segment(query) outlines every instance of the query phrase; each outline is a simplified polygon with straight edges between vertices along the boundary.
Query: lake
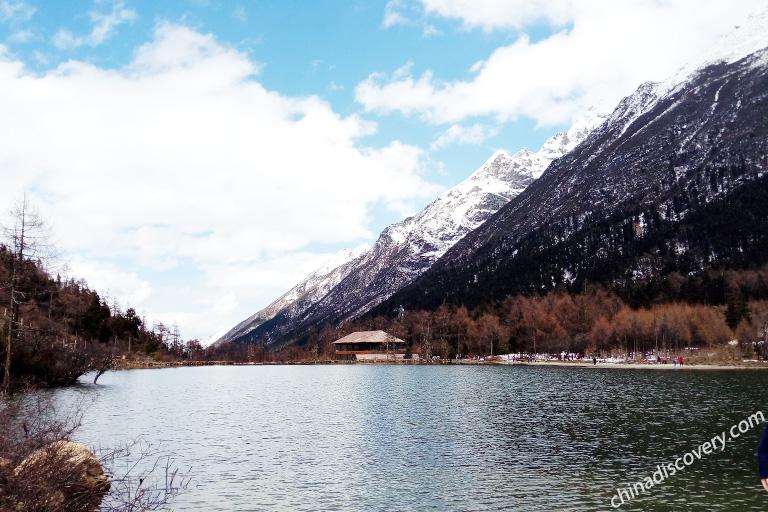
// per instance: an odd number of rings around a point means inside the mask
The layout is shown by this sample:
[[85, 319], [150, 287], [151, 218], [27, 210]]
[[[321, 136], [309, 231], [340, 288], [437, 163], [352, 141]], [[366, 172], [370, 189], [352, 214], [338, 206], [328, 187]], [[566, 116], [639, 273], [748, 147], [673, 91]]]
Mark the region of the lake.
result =
[[229, 366], [117, 371], [103, 375], [96, 386], [89, 383], [55, 391], [58, 404], [91, 401], [77, 439], [91, 446], [112, 446], [140, 438], [155, 445], [158, 454], [170, 456], [181, 469], [191, 468], [192, 485], [174, 504], [174, 510], [227, 511], [579, 511], [614, 510], [635, 511], [763, 511], [768, 509], [768, 494], [760, 486], [755, 453], [764, 426], [755, 425], [710, 453], [678, 463], [683, 468], [646, 492], [620, 502], [618, 492], [654, 474], [660, 464], [672, 463], [758, 411], [767, 412], [768, 371], [643, 370], [530, 366], [410, 365], [330, 365], [326, 366]]

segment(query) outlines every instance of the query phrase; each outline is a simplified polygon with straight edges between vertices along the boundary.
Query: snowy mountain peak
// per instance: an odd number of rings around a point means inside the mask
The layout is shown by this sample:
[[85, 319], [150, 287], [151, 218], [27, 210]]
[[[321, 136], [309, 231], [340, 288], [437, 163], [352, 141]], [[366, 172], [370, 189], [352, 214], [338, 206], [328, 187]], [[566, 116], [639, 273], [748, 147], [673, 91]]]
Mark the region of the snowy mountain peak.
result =
[[[692, 276], [704, 274], [705, 269], [744, 268], [746, 262], [758, 266], [764, 264], [766, 251], [757, 248], [766, 241], [764, 221], [768, 140], [768, 8], [757, 13], [696, 62], [667, 89], [648, 82], [622, 100], [607, 120], [570, 154], [554, 162], [536, 183], [462, 240], [421, 278], [372, 313], [391, 311], [394, 304], [403, 304], [408, 310], [435, 309], [441, 304], [475, 307], [534, 290], [582, 290], [585, 283], [600, 283], [606, 287], [639, 285], [644, 291], [676, 274]], [[572, 142], [561, 136], [547, 142], [545, 150]]]
[[368, 251], [371, 247], [367, 245], [361, 245], [354, 249], [344, 248], [328, 258], [305, 278], [271, 304], [240, 323], [223, 335], [219, 340], [229, 340], [246, 335], [263, 323], [271, 319], [281, 311], [294, 305], [298, 302], [303, 300], [310, 301], [317, 300], [323, 296], [346, 275], [337, 271], [344, 265]]
[[745, 23], [724, 36], [706, 53], [683, 69], [693, 70], [721, 62], [734, 63], [750, 55], [758, 50], [768, 47], [768, 1], [750, 15]]
[[[721, 63], [733, 63], [743, 59], [756, 52], [768, 47], [768, 1], [762, 7], [749, 16], [745, 24], [737, 27], [733, 30], [719, 39], [709, 50], [690, 62], [671, 77], [656, 85], [655, 96], [663, 96], [680, 87], [687, 82], [699, 71], [709, 66]], [[768, 65], [768, 53], [764, 55], [753, 63], [754, 66], [763, 66]]]
[[332, 270], [344, 264], [366, 252], [370, 247], [369, 245], [365, 244], [353, 249], [344, 248], [324, 261], [322, 265], [313, 271], [309, 276], [323, 276]]
[[589, 107], [588, 109], [581, 117], [577, 118], [567, 132], [568, 138], [572, 145], [567, 150], [572, 150], [576, 145], [585, 139], [594, 129], [605, 121], [610, 113], [613, 107], [607, 108], [602, 100]]
[[[531, 164], [531, 158], [535, 154], [523, 149], [516, 153], [511, 157], [505, 152], [500, 150], [496, 152], [479, 168], [466, 179], [464, 183], [471, 184], [475, 187], [478, 182], [483, 183], [490, 181], [497, 181], [508, 182], [516, 176], [513, 175], [528, 177], [532, 174], [527, 169]], [[460, 184], [456, 186], [461, 190], [466, 189]]]
[[[552, 161], [571, 151], [579, 144], [598, 126], [606, 120], [610, 111], [605, 110], [601, 104], [596, 104], [588, 109], [586, 113], [575, 121], [571, 127], [565, 132], [560, 132], [546, 140], [539, 151], [535, 153], [523, 148], [510, 156], [505, 152], [500, 150], [495, 152], [485, 163], [470, 176], [465, 182], [487, 181], [491, 178], [507, 182], [516, 177], [520, 177], [537, 179], [546, 169]], [[462, 187], [461, 183], [456, 187]]]
[[480, 168], [481, 169], [487, 166], [493, 165], [497, 160], [502, 159], [508, 157], [507, 153], [503, 150], [498, 150], [490, 157], [486, 161]]
[[519, 158], [530, 157], [536, 154], [532, 152], [527, 149], [528, 148], [523, 147], [517, 152], [513, 155], [511, 155], [515, 158]]
[[747, 65], [756, 68], [768, 66], [768, 1], [763, 7], [752, 14], [744, 25], [739, 26], [724, 36], [710, 49], [681, 69], [673, 76], [661, 82], [647, 82], [639, 86], [635, 93], [623, 99], [609, 117], [609, 123], [623, 127], [617, 132], [620, 136], [639, 118], [654, 108], [662, 98], [669, 97], [675, 91], [684, 89], [705, 69], [713, 65], [734, 63], [753, 55], [756, 57]]
[[576, 120], [567, 132], [561, 132], [548, 139], [543, 145], [540, 151], [534, 155], [538, 162], [537, 169], [536, 178], [540, 177], [547, 168], [554, 160], [563, 156], [571, 151], [588, 137], [589, 134], [604, 122], [608, 118], [610, 111], [605, 110], [602, 104], [596, 104], [589, 108], [586, 113]]
[[[598, 108], [593, 108], [574, 124], [570, 130], [558, 134], [546, 141], [539, 152], [535, 153], [523, 148], [510, 157], [505, 151], [497, 151], [479, 168], [463, 181], [439, 196], [421, 212], [385, 229], [371, 249], [355, 257], [344, 251], [337, 256], [342, 263], [333, 270], [331, 262], [319, 269], [268, 308], [242, 323], [234, 334], [230, 333], [228, 339], [260, 339], [263, 334], [273, 340], [294, 328], [314, 322], [334, 322], [358, 316], [380, 303], [424, 273], [449, 249], [468, 233], [482, 224], [541, 175], [551, 162], [567, 153], [584, 140], [605, 118]], [[275, 318], [262, 327], [265, 318]]]

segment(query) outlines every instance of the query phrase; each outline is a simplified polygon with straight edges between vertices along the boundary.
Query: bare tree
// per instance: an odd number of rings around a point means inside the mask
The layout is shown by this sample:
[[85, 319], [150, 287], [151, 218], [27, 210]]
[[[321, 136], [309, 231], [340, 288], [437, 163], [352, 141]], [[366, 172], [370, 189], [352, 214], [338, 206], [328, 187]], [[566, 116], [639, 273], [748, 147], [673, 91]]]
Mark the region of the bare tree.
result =
[[2, 231], [4, 242], [7, 248], [11, 252], [10, 265], [10, 274], [7, 280], [8, 297], [6, 353], [2, 385], [2, 393], [7, 394], [10, 389], [12, 352], [14, 339], [22, 328], [19, 317], [20, 305], [27, 300], [19, 285], [25, 270], [36, 263], [41, 265], [51, 261], [55, 256], [55, 250], [50, 229], [37, 208], [28, 198], [25, 191], [22, 196], [10, 210], [8, 222], [3, 226]]
[[179, 355], [182, 353], [183, 344], [181, 339], [180, 330], [177, 322], [174, 321], [170, 334], [172, 341], [172, 346], [173, 352]]
[[114, 347], [105, 346], [103, 347], [98, 344], [94, 344], [89, 351], [90, 358], [89, 365], [91, 370], [95, 372], [93, 383], [96, 384], [98, 379], [106, 372], [117, 368], [117, 362], [118, 356]]

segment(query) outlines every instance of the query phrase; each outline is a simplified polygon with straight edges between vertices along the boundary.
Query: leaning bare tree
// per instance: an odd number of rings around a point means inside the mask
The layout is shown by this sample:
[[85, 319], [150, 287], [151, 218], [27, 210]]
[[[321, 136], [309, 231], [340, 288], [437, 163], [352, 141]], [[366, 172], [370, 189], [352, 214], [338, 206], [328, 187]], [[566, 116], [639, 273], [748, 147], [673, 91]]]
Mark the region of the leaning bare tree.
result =
[[34, 204], [29, 199], [24, 192], [21, 197], [9, 211], [7, 220], [2, 227], [3, 243], [11, 253], [9, 274], [5, 285], [8, 291], [8, 303], [6, 317], [6, 344], [4, 368], [1, 390], [4, 395], [10, 391], [11, 375], [11, 364], [14, 341], [22, 327], [19, 320], [20, 306], [26, 299], [19, 286], [26, 264], [37, 261], [50, 261], [54, 256], [55, 251], [51, 232], [49, 227]]

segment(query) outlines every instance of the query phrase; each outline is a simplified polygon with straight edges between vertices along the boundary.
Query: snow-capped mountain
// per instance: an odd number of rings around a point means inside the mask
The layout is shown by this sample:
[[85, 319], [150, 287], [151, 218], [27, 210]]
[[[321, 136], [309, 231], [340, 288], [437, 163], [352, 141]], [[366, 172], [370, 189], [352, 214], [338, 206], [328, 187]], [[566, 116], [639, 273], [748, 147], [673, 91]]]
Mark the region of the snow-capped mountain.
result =
[[245, 336], [252, 332], [258, 326], [271, 319], [281, 311], [290, 307], [301, 301], [310, 304], [318, 301], [342, 280], [347, 274], [342, 266], [365, 252], [369, 248], [363, 246], [354, 250], [346, 248], [341, 250], [329, 258], [325, 262], [287, 292], [263, 309], [241, 322], [221, 337], [218, 341], [226, 341]]
[[[710, 49], [683, 67], [675, 74], [662, 82], [648, 82], [640, 86], [636, 92], [623, 100], [609, 117], [609, 125], [618, 125], [622, 127], [617, 133], [622, 134], [642, 116], [656, 107], [662, 99], [667, 98], [686, 88], [690, 88], [691, 81], [706, 68], [716, 65], [730, 65], [752, 56], [749, 66], [756, 68], [768, 66], [768, 55], [759, 51], [768, 47], [768, 2], [763, 8], [750, 15], [745, 24], [724, 36]], [[713, 113], [718, 101], [717, 95], [712, 108]]]
[[324, 274], [324, 270], [316, 271], [317, 277], [307, 282], [314, 283], [321, 275], [323, 286], [300, 284], [263, 311], [244, 321], [226, 335], [226, 339], [257, 341], [265, 336], [272, 341], [298, 327], [311, 323], [337, 322], [359, 316], [386, 299], [422, 274], [462, 237], [480, 225], [540, 176], [552, 162], [575, 148], [606, 116], [596, 108], [592, 108], [570, 128], [548, 139], [537, 153], [522, 149], [511, 156], [502, 151], [497, 152], [465, 180], [442, 194], [419, 213], [385, 229], [376, 242], [368, 251]]
[[[754, 263], [745, 255], [764, 242], [763, 225], [768, 213], [759, 212], [756, 194], [768, 185], [768, 11], [764, 9], [722, 40], [712, 50], [665, 82], [642, 84], [635, 93], [623, 99], [603, 124], [591, 131], [582, 144], [552, 164], [540, 178], [452, 248], [417, 281], [381, 305], [380, 313], [401, 302], [408, 308], [434, 308], [443, 303], [473, 305], [502, 299], [509, 294], [546, 291], [561, 285], [580, 290], [589, 283], [624, 284], [638, 278], [676, 272], [685, 276], [710, 266]], [[724, 217], [711, 212], [727, 212], [733, 225], [716, 230], [709, 225]], [[746, 196], [755, 200], [754, 211], [736, 206], [748, 203]]]

